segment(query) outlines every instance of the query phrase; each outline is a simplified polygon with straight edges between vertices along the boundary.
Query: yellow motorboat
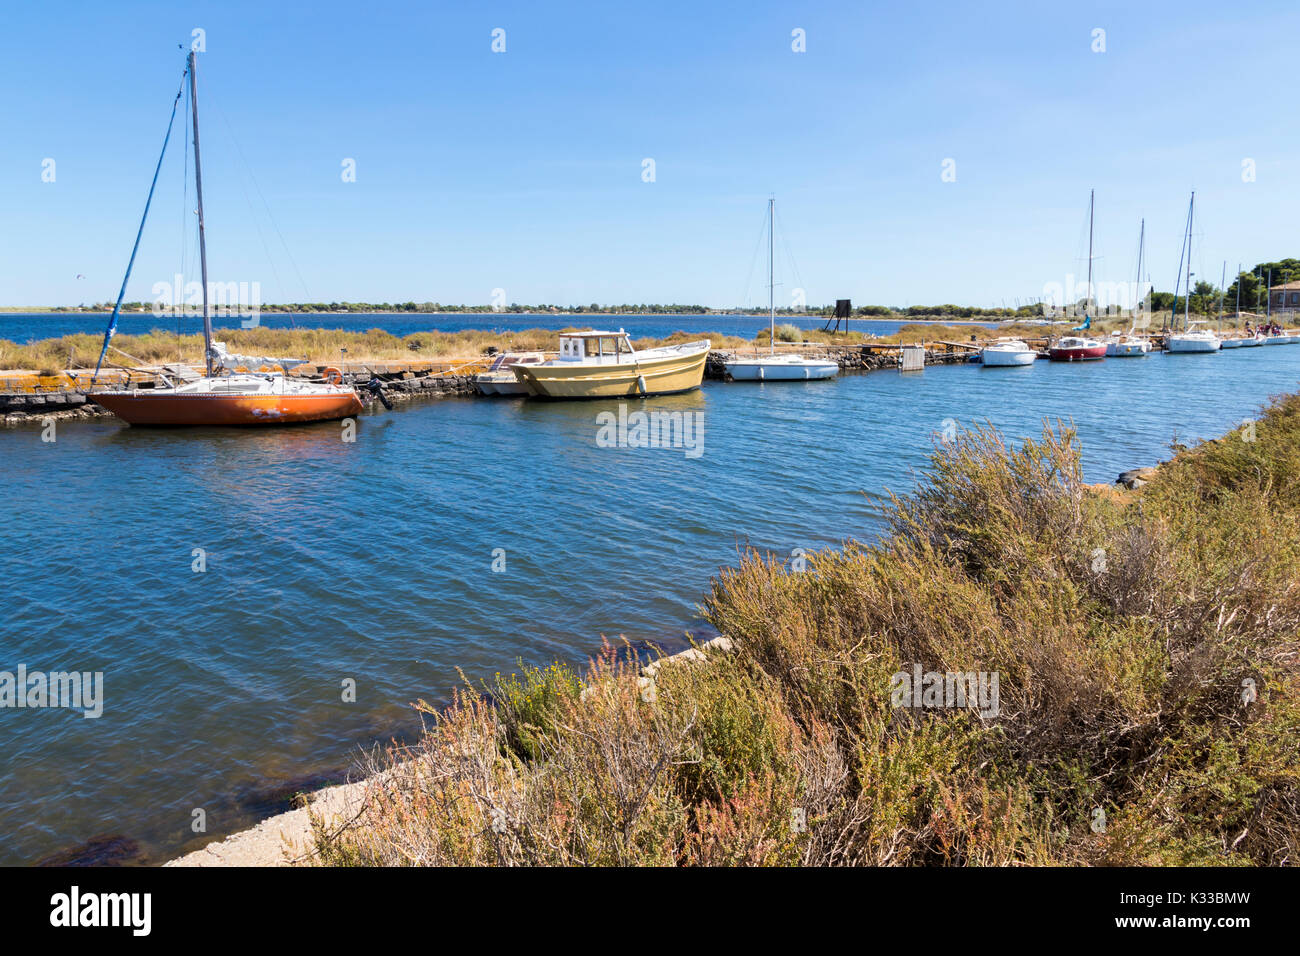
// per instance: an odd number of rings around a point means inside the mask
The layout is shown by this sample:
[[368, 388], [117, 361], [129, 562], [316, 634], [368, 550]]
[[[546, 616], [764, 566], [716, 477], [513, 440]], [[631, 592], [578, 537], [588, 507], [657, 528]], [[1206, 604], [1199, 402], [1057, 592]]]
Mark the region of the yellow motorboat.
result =
[[708, 339], [636, 352], [625, 330], [616, 332], [598, 331], [561, 333], [559, 357], [537, 364], [512, 366], [518, 381], [526, 386], [530, 395], [556, 399], [635, 397], [670, 394], [692, 390], [700, 386], [710, 345]]

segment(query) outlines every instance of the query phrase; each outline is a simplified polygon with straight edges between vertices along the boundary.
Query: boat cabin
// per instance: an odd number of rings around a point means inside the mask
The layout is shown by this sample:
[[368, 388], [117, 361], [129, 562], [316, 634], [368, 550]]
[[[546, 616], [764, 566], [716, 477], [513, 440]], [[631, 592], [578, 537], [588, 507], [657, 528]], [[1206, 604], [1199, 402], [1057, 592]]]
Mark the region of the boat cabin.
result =
[[631, 360], [634, 354], [630, 338], [621, 328], [618, 332], [602, 331], [593, 331], [562, 333], [560, 337], [560, 351], [559, 360], [564, 361], [583, 361], [591, 363], [610, 363], [615, 364]]

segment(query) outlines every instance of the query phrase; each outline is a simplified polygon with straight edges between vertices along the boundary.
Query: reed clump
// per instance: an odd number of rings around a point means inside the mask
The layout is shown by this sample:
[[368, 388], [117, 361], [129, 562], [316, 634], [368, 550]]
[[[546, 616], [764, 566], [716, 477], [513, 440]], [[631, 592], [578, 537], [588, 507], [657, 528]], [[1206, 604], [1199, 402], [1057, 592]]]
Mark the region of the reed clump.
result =
[[[369, 799], [360, 817], [338, 830], [316, 820], [315, 857], [326, 864], [891, 865], [1281, 865], [1295, 863], [1300, 846], [1300, 395], [1274, 401], [1254, 424], [1178, 454], [1139, 492], [1117, 493], [1083, 483], [1076, 435], [1059, 423], [1015, 448], [989, 428], [974, 428], [937, 449], [914, 494], [893, 499], [881, 540], [816, 554], [801, 574], [755, 553], [716, 577], [703, 609], [737, 650], [699, 663], [665, 662], [649, 682], [628, 650], [607, 646], [581, 677], [568, 668], [529, 669], [436, 713], [418, 746], [375, 756]], [[899, 675], [925, 673], [997, 675], [996, 698], [948, 698], [899, 699]]]

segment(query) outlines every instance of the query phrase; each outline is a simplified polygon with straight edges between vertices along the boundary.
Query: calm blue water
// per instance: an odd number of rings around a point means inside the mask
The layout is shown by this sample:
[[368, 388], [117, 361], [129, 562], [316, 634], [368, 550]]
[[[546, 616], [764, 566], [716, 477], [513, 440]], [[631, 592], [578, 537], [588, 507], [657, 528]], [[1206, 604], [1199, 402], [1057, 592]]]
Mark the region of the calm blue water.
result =
[[[411, 700], [446, 698], [460, 668], [476, 679], [525, 662], [584, 661], [604, 636], [656, 640], [691, 627], [710, 576], [747, 544], [785, 554], [874, 535], [881, 492], [908, 489], [944, 420], [990, 420], [1014, 437], [1038, 432], [1043, 417], [1074, 419], [1082, 436], [1087, 478], [1098, 482], [1165, 457], [1169, 440], [1218, 435], [1300, 380], [1300, 345], [1221, 353], [1005, 369], [960, 366], [845, 376], [825, 383], [708, 384], [700, 392], [652, 401], [650, 408], [704, 413], [704, 454], [692, 460], [679, 450], [598, 448], [596, 415], [618, 404], [452, 399], [362, 417], [355, 444], [344, 444], [338, 423], [272, 431], [148, 431], [107, 422], [61, 423], [54, 444], [41, 443], [39, 428], [0, 429], [3, 609], [0, 668], [104, 670], [106, 705], [98, 721], [60, 710], [0, 710], [0, 863], [25, 863], [98, 836], [123, 835], [156, 860], [187, 845], [192, 809], [205, 808], [211, 835], [235, 830], [274, 807], [272, 792], [348, 766], [358, 747], [412, 727]], [[207, 572], [191, 572], [193, 548], [207, 549]], [[342, 703], [340, 681], [357, 681], [357, 703]], [[492, 573], [493, 549], [505, 549], [506, 571]]]
[[[635, 338], [648, 337], [663, 338], [677, 331], [696, 333], [714, 332], [751, 338], [769, 323], [765, 316], [722, 314], [646, 315], [558, 315], [369, 313], [365, 314], [297, 315], [266, 313], [259, 318], [261, 326], [275, 328], [314, 327], [359, 331], [380, 328], [400, 337], [430, 330], [452, 332], [470, 329], [504, 332], [536, 328], [555, 329], [589, 326], [623, 328]], [[103, 334], [109, 313], [0, 313], [0, 339], [20, 343], [77, 333]], [[125, 313], [119, 317], [118, 334], [142, 334], [156, 329], [177, 332], [177, 321], [147, 314]], [[884, 336], [894, 334], [904, 322], [852, 319], [852, 329]], [[825, 317], [782, 318], [778, 321], [806, 328], [823, 328]], [[216, 328], [238, 328], [241, 322], [237, 317], [213, 320]], [[181, 320], [181, 331], [192, 333], [201, 330], [201, 324], [190, 318]], [[953, 322], [945, 324], [994, 324]]]

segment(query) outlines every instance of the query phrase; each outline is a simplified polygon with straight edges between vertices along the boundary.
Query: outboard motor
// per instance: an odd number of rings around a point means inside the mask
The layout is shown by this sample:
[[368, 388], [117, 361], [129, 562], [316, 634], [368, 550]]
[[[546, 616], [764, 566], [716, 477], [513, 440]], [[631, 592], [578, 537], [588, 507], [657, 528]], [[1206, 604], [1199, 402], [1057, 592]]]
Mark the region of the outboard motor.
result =
[[387, 410], [393, 410], [394, 407], [391, 401], [384, 392], [382, 381], [377, 377], [372, 377], [363, 387], [368, 390], [377, 397]]

